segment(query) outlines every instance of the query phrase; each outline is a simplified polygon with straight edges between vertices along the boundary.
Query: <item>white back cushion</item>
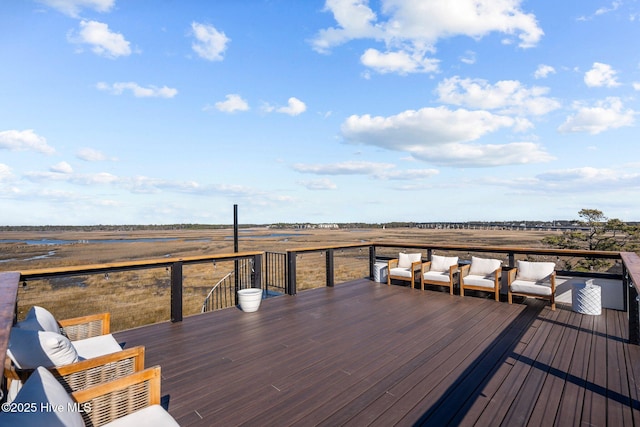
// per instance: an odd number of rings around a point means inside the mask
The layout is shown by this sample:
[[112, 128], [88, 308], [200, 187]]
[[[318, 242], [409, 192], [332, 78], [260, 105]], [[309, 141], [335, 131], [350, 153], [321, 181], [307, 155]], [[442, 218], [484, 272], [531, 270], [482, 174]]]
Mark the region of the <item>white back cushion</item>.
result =
[[33, 331], [14, 327], [11, 331], [7, 353], [16, 366], [23, 369], [34, 369], [39, 366], [50, 367], [67, 365], [78, 361], [78, 355], [70, 340], [62, 335], [54, 332], [42, 331]]
[[398, 268], [410, 268], [412, 264], [412, 263], [421, 261], [421, 253], [409, 253], [411, 254], [404, 253], [400, 253], [399, 255]]
[[53, 315], [47, 310], [38, 306], [33, 306], [29, 311], [27, 315], [23, 321], [17, 323], [16, 327], [23, 329], [46, 331], [54, 332], [58, 333], [60, 330], [58, 323]]
[[432, 255], [431, 260], [431, 264], [430, 271], [434, 271], [441, 272], [449, 271], [450, 266], [457, 265], [458, 261], [458, 257], [448, 257], [436, 255]]
[[517, 269], [516, 280], [532, 281], [535, 282], [546, 280], [554, 271], [555, 267], [555, 263], [551, 262], [534, 262], [520, 261], [517, 261]]
[[501, 266], [501, 261], [494, 259], [488, 259], [472, 256], [472, 261], [469, 273], [470, 275], [485, 276], [492, 274]]
[[63, 387], [50, 372], [43, 368], [38, 368], [27, 380], [14, 400], [14, 406], [26, 408], [27, 410], [11, 412], [0, 412], [0, 425], [28, 427], [56, 427], [60, 426], [69, 427], [83, 427], [84, 423], [80, 412], [73, 409], [73, 401]]

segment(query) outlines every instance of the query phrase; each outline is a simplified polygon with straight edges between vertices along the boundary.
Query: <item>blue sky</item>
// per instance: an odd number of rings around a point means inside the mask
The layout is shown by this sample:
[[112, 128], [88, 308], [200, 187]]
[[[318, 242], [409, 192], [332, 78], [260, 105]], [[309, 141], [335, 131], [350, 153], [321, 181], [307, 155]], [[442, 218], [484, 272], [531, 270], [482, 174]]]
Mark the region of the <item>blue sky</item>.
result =
[[6, 0], [0, 7], [0, 223], [4, 225], [59, 224], [97, 224], [232, 223], [235, 203], [242, 223], [516, 220], [574, 219], [581, 208], [601, 209], [609, 218], [640, 221], [640, 152], [638, 142], [640, 79], [640, 5], [638, 1], [398, 0], [254, 0], [205, 2], [194, 0]]

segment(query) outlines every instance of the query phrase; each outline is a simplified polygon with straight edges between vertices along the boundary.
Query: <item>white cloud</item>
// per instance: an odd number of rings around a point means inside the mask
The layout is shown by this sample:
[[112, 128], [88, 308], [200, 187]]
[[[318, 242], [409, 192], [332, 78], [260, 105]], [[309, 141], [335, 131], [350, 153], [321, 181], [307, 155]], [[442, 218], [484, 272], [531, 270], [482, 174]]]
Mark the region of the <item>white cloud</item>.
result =
[[165, 86], [161, 87], [157, 87], [152, 85], [146, 88], [141, 86], [134, 82], [117, 82], [110, 85], [104, 82], [99, 82], [96, 86], [97, 89], [109, 92], [116, 95], [121, 95], [126, 90], [130, 90], [134, 96], [139, 98], [148, 97], [172, 98], [178, 93], [177, 89]]
[[100, 151], [90, 148], [80, 148], [76, 154], [76, 157], [84, 161], [93, 162], [111, 160], [117, 160], [114, 158], [110, 158]]
[[314, 49], [321, 53], [327, 53], [334, 47], [355, 39], [367, 39], [385, 43], [386, 52], [382, 53], [375, 49], [369, 49], [361, 57], [363, 64], [382, 72], [428, 72], [438, 65], [435, 59], [426, 57], [426, 52], [435, 52], [435, 46], [440, 39], [458, 36], [467, 36], [477, 40], [493, 32], [499, 32], [520, 38], [519, 47], [526, 48], [535, 46], [543, 34], [533, 14], [523, 12], [520, 7], [521, 0], [503, 0], [499, 1], [485, 0], [476, 1], [468, 0], [434, 0], [427, 2], [420, 0], [381, 0], [380, 17], [370, 8], [368, 0], [326, 0], [325, 11], [332, 12], [338, 26], [320, 30], [311, 42]]
[[466, 51], [464, 55], [460, 57], [460, 61], [468, 65], [471, 65], [476, 63], [476, 53], [472, 51]]
[[387, 52], [383, 53], [370, 47], [361, 57], [362, 64], [383, 74], [388, 73], [397, 73], [403, 75], [409, 73], [425, 72], [425, 73], [438, 71], [439, 64], [439, 60], [425, 57], [423, 52], [411, 52], [405, 51]]
[[483, 109], [497, 109], [504, 113], [514, 113], [538, 115], [543, 115], [561, 107], [560, 103], [554, 99], [543, 96], [549, 92], [549, 88], [536, 86], [528, 88], [518, 81], [510, 80], [500, 81], [493, 85], [482, 79], [464, 79], [457, 76], [444, 80], [439, 84], [436, 90], [439, 96], [440, 101], [450, 104]]
[[45, 138], [36, 134], [32, 129], [20, 131], [16, 130], [0, 131], [0, 149], [7, 149], [11, 151], [24, 151], [31, 150], [46, 154], [52, 154], [56, 151], [52, 147], [48, 145]]
[[294, 97], [288, 98], [288, 105], [284, 107], [277, 108], [276, 111], [282, 113], [287, 114], [292, 116], [296, 116], [306, 111], [306, 104], [300, 100]]
[[425, 108], [419, 110], [408, 110], [396, 115], [387, 117], [364, 115], [351, 115], [341, 126], [342, 135], [347, 142], [379, 146], [384, 148], [411, 152], [420, 149], [436, 145], [457, 142], [467, 142], [475, 140], [486, 134], [502, 128], [512, 127], [516, 124], [514, 119], [510, 117], [492, 114], [485, 111], [471, 111], [463, 109], [450, 110], [445, 107]]
[[415, 158], [431, 163], [459, 167], [490, 167], [510, 165], [544, 163], [555, 159], [538, 144], [530, 142], [513, 142], [504, 144], [470, 144], [452, 143], [416, 151], [412, 153]]
[[574, 108], [577, 112], [573, 115], [569, 116], [563, 124], [557, 130], [561, 132], [587, 132], [593, 135], [598, 134], [607, 130], [633, 125], [635, 121], [636, 112], [630, 109], [625, 110], [621, 100], [615, 96], [596, 102], [594, 106], [588, 106], [583, 103], [575, 103]]
[[298, 181], [298, 185], [299, 184], [305, 187], [310, 190], [333, 190], [337, 189], [337, 185], [328, 179], [318, 179], [316, 180]]
[[556, 72], [555, 68], [551, 66], [543, 64], [540, 64], [534, 73], [534, 78], [537, 79], [545, 78], [549, 76], [551, 74], [555, 74]]
[[231, 40], [224, 33], [217, 30], [214, 26], [210, 25], [193, 22], [191, 26], [193, 34], [196, 40], [192, 44], [192, 49], [202, 58], [211, 61], [223, 61], [223, 56], [228, 44]]
[[82, 20], [80, 23], [80, 29], [77, 34], [71, 33], [68, 36], [69, 41], [78, 44], [87, 44], [92, 46], [91, 50], [98, 55], [113, 59], [122, 56], [129, 56], [131, 53], [130, 43], [126, 40], [122, 34], [111, 31], [107, 24], [102, 23], [95, 21], [90, 21]]
[[621, 85], [616, 79], [616, 72], [610, 65], [597, 62], [595, 62], [590, 70], [585, 73], [584, 80], [585, 84], [590, 87], [615, 87]]
[[115, 0], [38, 0], [38, 1], [63, 13], [72, 17], [78, 17], [80, 10], [85, 8], [94, 10], [98, 12], [109, 12], [115, 4]]
[[11, 169], [8, 165], [0, 163], [0, 182], [6, 181], [10, 180], [13, 176], [12, 170]]
[[496, 115], [486, 111], [450, 110], [444, 107], [424, 108], [417, 111], [409, 110], [393, 116], [385, 117], [360, 116], [354, 115], [348, 118], [341, 126], [342, 135], [347, 143], [370, 145], [410, 153], [414, 158], [437, 164], [459, 166], [488, 166], [531, 163], [548, 161], [553, 158], [537, 144], [526, 142], [520, 142], [498, 145], [469, 144], [486, 135], [504, 128], [511, 128], [516, 131], [526, 127], [523, 121], [502, 115]]
[[302, 173], [309, 173], [319, 175], [361, 175], [370, 176], [377, 179], [402, 180], [419, 180], [431, 177], [439, 173], [436, 169], [419, 169], [397, 170], [395, 164], [363, 161], [346, 161], [342, 162], [329, 164], [297, 164], [293, 165], [293, 169]]
[[247, 111], [250, 109], [248, 103], [237, 94], [228, 94], [225, 101], [215, 102], [215, 108], [219, 110], [219, 111], [231, 113], [238, 111]]
[[395, 167], [395, 165], [388, 163], [381, 163], [362, 161], [346, 161], [332, 164], [297, 164], [293, 165], [294, 170], [304, 173], [311, 173], [321, 175], [375, 175], [385, 170], [391, 169]]
[[50, 171], [56, 173], [66, 174], [70, 174], [73, 173], [73, 169], [71, 165], [68, 162], [62, 161], [50, 167]]
[[620, 191], [625, 189], [640, 188], [640, 173], [636, 172], [636, 169], [630, 171], [623, 168], [612, 169], [607, 168], [581, 167], [561, 170], [553, 170], [537, 175], [531, 186], [537, 190], [541, 189], [546, 192], [569, 192], [573, 193], [582, 192], [607, 191]]
[[640, 91], [640, 82], [634, 82], [632, 85], [634, 89], [634, 90], [639, 91]]

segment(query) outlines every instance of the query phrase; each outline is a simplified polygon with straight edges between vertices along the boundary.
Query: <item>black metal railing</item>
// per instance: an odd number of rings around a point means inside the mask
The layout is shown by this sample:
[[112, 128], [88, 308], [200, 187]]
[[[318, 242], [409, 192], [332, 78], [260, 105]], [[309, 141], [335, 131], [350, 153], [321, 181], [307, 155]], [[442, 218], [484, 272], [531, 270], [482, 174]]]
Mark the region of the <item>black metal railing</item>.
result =
[[255, 282], [255, 271], [253, 267], [254, 263], [253, 259], [234, 260], [234, 270], [229, 272], [213, 286], [205, 298], [200, 312], [205, 312], [227, 308], [237, 304], [237, 290], [252, 287], [259, 284], [259, 288], [264, 286]]
[[[40, 278], [60, 277], [83, 274], [108, 274], [109, 272], [164, 267], [170, 271], [171, 305], [171, 321], [176, 322], [182, 320], [183, 265], [216, 261], [238, 261], [238, 272], [234, 272], [233, 296], [227, 298], [227, 304], [235, 304], [235, 292], [247, 282], [253, 287], [262, 287], [266, 292], [297, 294], [304, 272], [298, 268], [313, 264], [322, 270], [319, 276], [323, 286], [334, 286], [337, 280], [346, 281], [341, 275], [336, 273], [336, 265], [342, 265], [348, 257], [355, 259], [354, 264], [345, 263], [347, 269], [357, 265], [360, 277], [373, 277], [375, 261], [392, 257], [400, 251], [415, 250], [424, 251], [424, 259], [428, 261], [434, 253], [458, 253], [462, 259], [473, 254], [499, 254], [503, 257], [506, 268], [515, 266], [515, 260], [536, 257], [558, 260], [569, 257], [580, 258], [607, 259], [619, 263], [620, 272], [587, 272], [560, 270], [560, 274], [579, 276], [595, 276], [620, 280], [622, 284], [621, 290], [624, 300], [624, 309], [629, 312], [631, 342], [640, 342], [640, 322], [638, 316], [638, 288], [640, 284], [640, 265], [637, 254], [628, 253], [534, 248], [414, 244], [383, 242], [364, 242], [355, 244], [292, 249], [284, 253], [271, 253], [254, 252], [175, 259], [164, 259], [36, 270], [23, 271], [20, 275], [20, 281], [28, 281]], [[314, 253], [320, 257], [311, 258]], [[223, 286], [226, 290], [232, 286]], [[300, 262], [303, 257], [306, 262]]]
[[265, 268], [263, 273], [264, 285], [264, 289], [267, 296], [272, 296], [284, 294], [286, 293], [287, 285], [287, 254], [283, 252], [265, 252]]

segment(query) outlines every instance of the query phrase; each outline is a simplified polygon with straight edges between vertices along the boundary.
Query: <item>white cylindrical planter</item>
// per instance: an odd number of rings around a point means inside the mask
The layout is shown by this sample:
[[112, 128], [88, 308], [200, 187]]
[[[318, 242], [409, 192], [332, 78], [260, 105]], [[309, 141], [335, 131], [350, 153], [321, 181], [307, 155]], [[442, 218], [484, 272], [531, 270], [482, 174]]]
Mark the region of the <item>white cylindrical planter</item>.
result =
[[583, 284], [579, 283], [572, 286], [572, 306], [573, 310], [581, 314], [596, 315], [600, 315], [602, 306], [601, 303], [601, 287], [595, 284], [592, 279], [587, 281]]
[[262, 295], [263, 291], [259, 288], [248, 288], [246, 289], [242, 289], [238, 291], [238, 300], [240, 308], [245, 312], [253, 312], [257, 311], [260, 305], [262, 299]]

